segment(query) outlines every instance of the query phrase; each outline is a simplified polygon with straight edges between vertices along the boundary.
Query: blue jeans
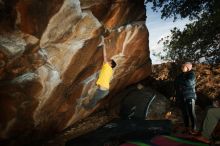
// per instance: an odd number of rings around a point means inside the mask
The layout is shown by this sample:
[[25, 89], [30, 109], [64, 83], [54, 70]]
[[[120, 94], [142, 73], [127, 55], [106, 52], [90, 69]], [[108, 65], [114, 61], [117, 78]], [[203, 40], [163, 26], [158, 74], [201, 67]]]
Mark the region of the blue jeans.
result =
[[102, 90], [99, 88], [95, 91], [94, 95], [86, 106], [85, 104], [86, 109], [87, 108], [93, 108], [99, 100], [103, 99], [104, 97], [108, 95], [109, 91], [110, 90]]

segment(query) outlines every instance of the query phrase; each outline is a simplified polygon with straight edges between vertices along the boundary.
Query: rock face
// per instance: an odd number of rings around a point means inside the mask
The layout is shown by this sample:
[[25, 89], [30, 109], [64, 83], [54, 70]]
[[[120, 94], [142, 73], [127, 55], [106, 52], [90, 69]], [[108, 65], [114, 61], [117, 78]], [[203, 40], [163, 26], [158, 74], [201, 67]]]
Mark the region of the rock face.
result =
[[[31, 0], [27, 1], [23, 0], [2, 0], [0, 4], [1, 19], [0, 24], [0, 118], [0, 139], [18, 138], [29, 136], [40, 138], [56, 132], [61, 131], [92, 113], [99, 105], [94, 109], [89, 111], [81, 110], [76, 113], [77, 99], [82, 98], [89, 90], [93, 88], [103, 61], [103, 48], [105, 45], [107, 52], [107, 57], [115, 60], [117, 65], [113, 79], [111, 83], [109, 98], [114, 98], [113, 95], [130, 84], [136, 83], [148, 76], [151, 72], [151, 64], [149, 56], [148, 39], [148, 31], [145, 25], [145, 12], [142, 0], [135, 1], [129, 0], [112, 0], [114, 1], [104, 0]], [[101, 101], [101, 105], [107, 103]], [[100, 40], [104, 37], [104, 41]]]

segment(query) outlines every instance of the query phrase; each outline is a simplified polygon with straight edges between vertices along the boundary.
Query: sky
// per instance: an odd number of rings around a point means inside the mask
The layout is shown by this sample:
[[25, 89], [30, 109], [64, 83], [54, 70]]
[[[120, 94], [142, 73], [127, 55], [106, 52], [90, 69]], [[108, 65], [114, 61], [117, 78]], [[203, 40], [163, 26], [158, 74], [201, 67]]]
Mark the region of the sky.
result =
[[173, 23], [173, 18], [168, 19], [164, 20], [161, 19], [161, 13], [159, 12], [153, 12], [151, 8], [151, 5], [147, 4], [147, 14], [146, 25], [148, 29], [149, 33], [149, 45], [151, 54], [152, 64], [159, 64], [163, 62], [164, 61], [161, 61], [159, 57], [156, 57], [152, 55], [153, 52], [160, 53], [158, 52], [162, 52], [163, 48], [162, 44], [158, 44], [157, 42], [162, 38], [167, 36], [170, 35], [170, 30], [175, 27], [176, 27], [182, 30], [187, 23], [189, 23], [191, 22], [187, 19], [179, 19], [174, 22]]

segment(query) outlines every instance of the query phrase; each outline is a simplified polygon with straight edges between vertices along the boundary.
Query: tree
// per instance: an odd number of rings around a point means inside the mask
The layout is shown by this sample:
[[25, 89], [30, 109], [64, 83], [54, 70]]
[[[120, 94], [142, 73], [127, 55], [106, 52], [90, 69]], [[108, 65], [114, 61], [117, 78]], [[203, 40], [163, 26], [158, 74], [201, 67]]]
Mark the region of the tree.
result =
[[171, 31], [171, 36], [162, 39], [161, 42], [163, 42], [164, 50], [168, 53], [164, 56], [162, 56], [162, 59], [166, 59], [179, 62], [184, 61], [188, 61], [197, 62], [203, 58], [207, 62], [211, 64], [215, 64], [220, 63], [220, 0], [146, 0], [146, 3], [150, 2], [154, 4], [152, 8], [155, 12], [156, 11], [160, 10], [162, 15], [161, 16], [162, 19], [173, 17], [174, 21], [181, 18], [188, 18], [194, 21], [186, 26], [182, 32], [177, 28], [173, 28]]

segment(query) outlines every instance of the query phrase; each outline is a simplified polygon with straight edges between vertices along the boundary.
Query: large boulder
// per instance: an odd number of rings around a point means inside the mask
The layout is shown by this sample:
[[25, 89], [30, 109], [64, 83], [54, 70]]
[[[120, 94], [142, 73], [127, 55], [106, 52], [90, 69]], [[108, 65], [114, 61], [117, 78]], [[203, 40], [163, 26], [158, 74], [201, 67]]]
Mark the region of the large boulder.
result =
[[[107, 51], [107, 57], [115, 60], [117, 64], [112, 82], [108, 99], [114, 98], [114, 94], [118, 92], [130, 84], [136, 83], [148, 76], [151, 72], [151, 64], [149, 56], [148, 37], [148, 31], [145, 25], [145, 14], [144, 5], [142, 0], [136, 1], [126, 0], [122, 1], [114, 0], [109, 2], [108, 0], [50, 0], [46, 1], [40, 0], [13, 0], [9, 1], [3, 0], [0, 4], [1, 18], [0, 28], [0, 98], [0, 139], [7, 139], [11, 138], [24, 139], [28, 136], [37, 139], [61, 131], [94, 112], [98, 107], [108, 103], [103, 101], [92, 110], [80, 110], [80, 112], [76, 112], [77, 100], [93, 88], [103, 61], [103, 46], [105, 46]], [[100, 41], [104, 38], [104, 41]]]

